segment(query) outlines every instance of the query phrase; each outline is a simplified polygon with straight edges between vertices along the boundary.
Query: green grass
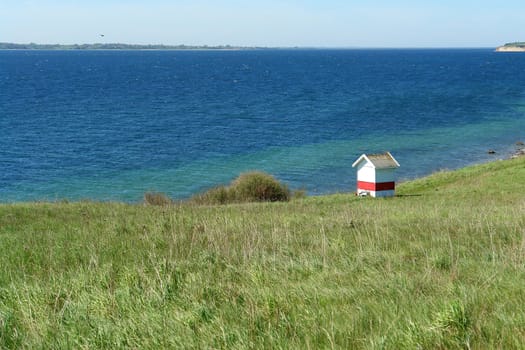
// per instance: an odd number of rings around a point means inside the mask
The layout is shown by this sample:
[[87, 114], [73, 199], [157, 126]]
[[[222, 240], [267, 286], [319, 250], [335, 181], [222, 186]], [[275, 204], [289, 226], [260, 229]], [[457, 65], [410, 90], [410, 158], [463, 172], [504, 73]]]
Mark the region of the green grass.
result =
[[285, 203], [240, 204], [221, 206], [149, 206], [114, 203], [26, 203], [0, 206], [0, 348], [118, 348], [331, 349], [473, 349], [484, 348], [521, 349], [525, 340], [525, 158], [481, 165], [401, 184], [396, 198], [384, 199], [361, 198], [348, 194], [306, 198]]

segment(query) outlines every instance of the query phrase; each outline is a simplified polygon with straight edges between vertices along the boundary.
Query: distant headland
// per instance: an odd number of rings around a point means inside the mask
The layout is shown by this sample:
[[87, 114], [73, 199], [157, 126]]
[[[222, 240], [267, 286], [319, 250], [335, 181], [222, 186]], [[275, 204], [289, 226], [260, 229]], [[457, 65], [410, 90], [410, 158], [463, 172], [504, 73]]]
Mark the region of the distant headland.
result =
[[40, 44], [32, 43], [26, 44], [8, 43], [0, 42], [0, 50], [243, 50], [266, 49], [262, 47], [246, 47], [226, 45], [213, 46], [201, 45], [175, 45], [153, 44], [146, 45], [136, 44], [110, 43], [77, 44]]
[[525, 52], [525, 42], [515, 42], [513, 43], [507, 43], [504, 45], [497, 48], [496, 49], [495, 51], [500, 52]]

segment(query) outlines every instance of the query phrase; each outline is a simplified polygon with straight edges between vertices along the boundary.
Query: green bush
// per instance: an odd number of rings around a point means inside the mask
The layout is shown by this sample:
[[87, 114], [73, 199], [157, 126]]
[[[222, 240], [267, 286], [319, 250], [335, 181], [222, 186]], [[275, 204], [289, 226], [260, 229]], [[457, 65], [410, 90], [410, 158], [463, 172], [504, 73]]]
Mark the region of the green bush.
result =
[[287, 186], [281, 183], [272, 176], [262, 172], [256, 171], [242, 174], [232, 183], [231, 190], [235, 191], [235, 196], [239, 201], [246, 202], [254, 201], [259, 202], [271, 201], [269, 202], [280, 201], [288, 201], [290, 198], [290, 192]]
[[258, 171], [243, 173], [228, 186], [220, 186], [193, 197], [192, 201], [198, 204], [222, 204], [248, 202], [264, 202], [287, 201], [291, 198], [291, 193], [287, 186], [281, 183], [271, 175]]

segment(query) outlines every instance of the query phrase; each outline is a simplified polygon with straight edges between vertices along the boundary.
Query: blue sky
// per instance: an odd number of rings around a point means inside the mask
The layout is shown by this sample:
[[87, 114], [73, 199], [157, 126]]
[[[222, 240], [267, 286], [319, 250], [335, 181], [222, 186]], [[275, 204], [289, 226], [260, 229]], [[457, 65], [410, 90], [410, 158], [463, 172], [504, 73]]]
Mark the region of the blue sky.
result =
[[0, 42], [77, 43], [109, 42], [167, 44], [267, 46], [350, 47], [493, 47], [509, 41], [525, 41], [525, 0], [456, 0], [428, 1], [402, 0], [398, 1], [376, 0], [365, 1], [317, 0], [264, 0], [245, 1], [239, 0], [151, 0], [147, 1], [125, 0], [0, 0]]

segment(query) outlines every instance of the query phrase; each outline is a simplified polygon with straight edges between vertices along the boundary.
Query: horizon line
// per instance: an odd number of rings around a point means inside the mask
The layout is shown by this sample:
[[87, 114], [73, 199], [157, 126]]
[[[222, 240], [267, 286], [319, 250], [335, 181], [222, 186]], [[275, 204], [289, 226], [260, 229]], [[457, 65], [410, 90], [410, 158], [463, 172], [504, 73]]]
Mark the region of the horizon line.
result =
[[287, 46], [271, 46], [249, 45], [243, 45], [221, 44], [214, 45], [206, 44], [167, 44], [163, 43], [133, 44], [121, 42], [101, 43], [103, 42], [83, 43], [40, 43], [32, 42], [26, 43], [6, 42], [0, 41], [0, 45], [13, 45], [58, 46], [76, 46], [95, 45], [108, 46], [113, 45], [136, 46], [163, 46], [169, 48], [183, 47], [194, 48], [220, 48], [243, 49], [339, 49], [343, 50], [348, 49], [429, 49], [493, 49], [505, 45], [493, 46], [387, 46], [389, 45], [381, 46], [314, 46], [301, 46], [297, 45]]

